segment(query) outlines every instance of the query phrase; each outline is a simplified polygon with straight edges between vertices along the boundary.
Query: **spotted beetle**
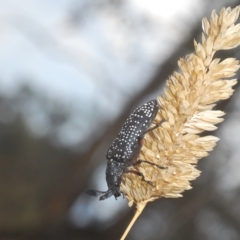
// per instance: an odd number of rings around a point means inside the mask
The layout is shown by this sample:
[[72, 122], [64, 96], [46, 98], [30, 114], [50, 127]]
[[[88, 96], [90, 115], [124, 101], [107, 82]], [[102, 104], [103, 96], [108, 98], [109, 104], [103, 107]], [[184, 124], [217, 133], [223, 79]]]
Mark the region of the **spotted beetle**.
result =
[[[106, 171], [106, 178], [108, 189], [106, 192], [90, 189], [86, 189], [85, 192], [90, 195], [95, 196], [101, 195], [99, 200], [103, 200], [108, 198], [113, 195], [114, 195], [116, 199], [121, 195], [120, 187], [122, 174], [128, 172], [132, 172], [142, 177], [142, 179], [150, 184], [152, 184], [145, 180], [143, 174], [137, 171], [129, 171], [128, 167], [133, 165], [137, 162], [138, 163], [145, 162], [154, 165], [156, 164], [146, 161], [140, 160], [136, 161], [136, 159], [139, 154], [141, 147], [141, 140], [146, 133], [158, 127], [158, 125], [150, 129], [150, 126], [155, 118], [158, 111], [159, 107], [157, 100], [152, 100], [135, 109], [134, 111], [128, 118], [122, 127], [116, 138], [115, 138], [108, 151], [106, 157], [108, 161]], [[161, 168], [160, 166], [156, 165]]]

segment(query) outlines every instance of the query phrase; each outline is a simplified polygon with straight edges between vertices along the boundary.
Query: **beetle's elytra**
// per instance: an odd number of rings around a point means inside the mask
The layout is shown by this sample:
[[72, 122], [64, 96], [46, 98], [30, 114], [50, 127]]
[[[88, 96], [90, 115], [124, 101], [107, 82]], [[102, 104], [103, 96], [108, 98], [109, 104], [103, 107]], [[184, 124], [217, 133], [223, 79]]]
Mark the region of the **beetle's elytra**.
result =
[[[134, 164], [139, 153], [141, 148], [140, 140], [144, 137], [145, 133], [148, 132], [151, 125], [155, 118], [158, 111], [159, 107], [157, 100], [152, 100], [135, 109], [131, 115], [129, 116], [111, 145], [107, 153], [106, 157], [108, 161], [106, 171], [106, 179], [108, 187], [108, 190], [104, 192], [91, 189], [86, 189], [85, 192], [90, 195], [95, 196], [101, 195], [100, 200], [103, 200], [113, 195], [117, 198], [117, 197], [121, 196], [120, 187], [121, 182], [121, 178], [124, 173], [128, 172], [128, 167]], [[137, 174], [142, 176], [141, 174]]]

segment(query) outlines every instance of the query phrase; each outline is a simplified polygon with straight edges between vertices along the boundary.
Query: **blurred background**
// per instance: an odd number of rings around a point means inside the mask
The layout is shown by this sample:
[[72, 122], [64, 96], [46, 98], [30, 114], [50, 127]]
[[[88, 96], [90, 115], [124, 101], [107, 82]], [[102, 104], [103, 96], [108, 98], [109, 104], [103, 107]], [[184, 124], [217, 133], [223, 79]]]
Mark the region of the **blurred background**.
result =
[[[202, 16], [209, 17], [213, 9], [219, 10], [224, 6], [237, 6], [240, 1], [232, 0], [170, 0], [166, 1], [150, 0], [12, 0], [0, 0], [0, 204], [0, 239], [10, 240], [39, 239], [79, 240], [104, 239], [119, 239], [127, 226], [134, 212], [134, 208], [129, 208], [126, 199], [120, 198], [116, 201], [113, 197], [102, 202], [83, 193], [84, 189], [89, 187], [101, 190], [107, 190], [105, 179], [106, 160], [105, 156], [108, 148], [123, 123], [133, 109], [141, 104], [162, 94], [165, 81], [172, 72], [177, 69], [177, 59], [193, 51], [193, 38], [200, 40]], [[199, 169], [203, 171], [201, 176], [192, 183], [193, 189], [183, 193], [184, 198], [174, 199], [161, 199], [149, 204], [132, 229], [127, 239], [196, 240], [240, 240], [240, 147], [240, 89], [238, 84], [235, 88], [235, 94], [230, 100], [219, 103], [217, 108], [227, 112], [225, 120], [213, 134], [221, 139], [214, 151], [199, 163]], [[225, 51], [218, 54], [220, 58], [233, 57], [240, 59], [239, 48], [232, 51]]]

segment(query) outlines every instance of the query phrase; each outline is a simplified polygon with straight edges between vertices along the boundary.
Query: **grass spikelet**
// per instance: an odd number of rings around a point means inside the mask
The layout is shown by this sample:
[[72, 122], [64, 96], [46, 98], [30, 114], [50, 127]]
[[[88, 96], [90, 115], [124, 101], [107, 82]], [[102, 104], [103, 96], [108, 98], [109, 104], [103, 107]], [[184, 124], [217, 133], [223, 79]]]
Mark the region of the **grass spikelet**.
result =
[[[150, 132], [145, 135], [142, 148], [138, 159], [149, 161], [166, 168], [161, 169], [149, 164], [143, 163], [133, 167], [144, 174], [146, 180], [151, 181], [152, 185], [145, 182], [138, 176], [129, 172], [122, 177], [121, 189], [131, 206], [135, 203], [137, 207], [137, 217], [142, 210], [147, 203], [162, 197], [173, 198], [181, 197], [183, 191], [191, 189], [190, 181], [194, 180], [200, 175], [200, 171], [195, 168], [198, 160], [208, 155], [209, 151], [213, 150], [219, 138], [210, 135], [201, 138], [199, 134], [205, 131], [212, 131], [217, 128], [215, 125], [223, 121], [224, 112], [216, 110], [212, 110], [216, 102], [220, 100], [228, 99], [233, 93], [232, 87], [237, 83], [236, 79], [226, 79], [234, 76], [239, 68], [239, 61], [233, 58], [229, 58], [224, 60], [213, 58], [216, 51], [231, 49], [237, 47], [240, 43], [240, 25], [235, 23], [239, 16], [240, 6], [233, 9], [229, 8], [223, 8], [218, 16], [213, 10], [210, 21], [203, 17], [202, 24], [203, 31], [201, 44], [194, 40], [194, 46], [195, 52], [186, 56], [178, 61], [180, 72], [174, 72], [172, 76], [167, 80], [164, 92], [165, 96], [159, 96], [158, 101], [160, 105], [160, 109], [155, 120], [158, 124], [163, 121], [161, 126]], [[130, 229], [128, 228], [122, 240]]]

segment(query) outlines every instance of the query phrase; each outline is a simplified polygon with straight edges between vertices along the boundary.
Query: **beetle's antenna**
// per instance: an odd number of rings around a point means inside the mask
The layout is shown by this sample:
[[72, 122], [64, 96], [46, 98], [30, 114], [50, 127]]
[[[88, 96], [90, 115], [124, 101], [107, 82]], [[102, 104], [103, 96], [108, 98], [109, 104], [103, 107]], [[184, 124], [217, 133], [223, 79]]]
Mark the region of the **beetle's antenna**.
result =
[[90, 189], [86, 189], [83, 191], [89, 195], [94, 196], [99, 196], [104, 194], [105, 193], [107, 192], [101, 191]]
[[[100, 202], [102, 200], [104, 200], [112, 196], [113, 194], [112, 190], [109, 189], [108, 191], [104, 192], [104, 194], [99, 198]], [[120, 195], [119, 194], [119, 196], [120, 196]]]

